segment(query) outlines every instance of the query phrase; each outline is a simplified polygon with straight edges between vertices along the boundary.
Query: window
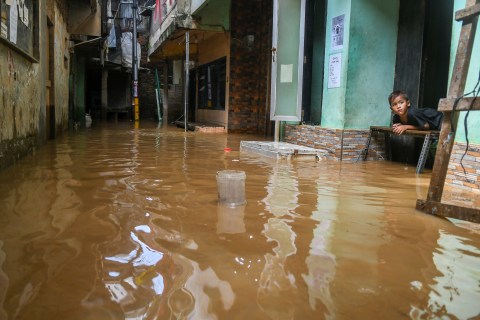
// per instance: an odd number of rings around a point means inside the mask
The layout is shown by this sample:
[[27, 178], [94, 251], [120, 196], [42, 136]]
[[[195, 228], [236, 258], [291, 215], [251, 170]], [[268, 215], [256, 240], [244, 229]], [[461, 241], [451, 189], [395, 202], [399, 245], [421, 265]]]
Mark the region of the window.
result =
[[15, 49], [22, 54], [32, 60], [36, 60], [39, 56], [38, 47], [38, 0], [0, 0], [0, 41]]
[[226, 56], [210, 63], [203, 65], [198, 68], [198, 108], [202, 109], [225, 110], [225, 100], [226, 78]]

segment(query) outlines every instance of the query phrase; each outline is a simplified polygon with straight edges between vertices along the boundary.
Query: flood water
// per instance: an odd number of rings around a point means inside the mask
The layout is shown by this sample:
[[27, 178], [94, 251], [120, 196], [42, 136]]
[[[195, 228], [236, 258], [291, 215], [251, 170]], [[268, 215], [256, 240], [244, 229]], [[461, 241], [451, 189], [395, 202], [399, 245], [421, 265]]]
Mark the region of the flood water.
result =
[[[416, 199], [425, 199], [431, 173], [415, 175], [415, 167], [391, 162], [373, 161], [354, 163], [296, 161], [289, 163], [239, 151], [240, 140], [260, 140], [255, 136], [185, 132], [178, 128], [159, 128], [147, 123], [136, 130], [130, 122], [95, 127], [63, 136], [38, 149], [35, 154], [0, 172], [0, 319], [357, 319], [459, 319], [480, 318], [480, 231], [414, 210]], [[230, 208], [217, 204], [216, 172], [227, 169], [246, 171], [246, 205]]]

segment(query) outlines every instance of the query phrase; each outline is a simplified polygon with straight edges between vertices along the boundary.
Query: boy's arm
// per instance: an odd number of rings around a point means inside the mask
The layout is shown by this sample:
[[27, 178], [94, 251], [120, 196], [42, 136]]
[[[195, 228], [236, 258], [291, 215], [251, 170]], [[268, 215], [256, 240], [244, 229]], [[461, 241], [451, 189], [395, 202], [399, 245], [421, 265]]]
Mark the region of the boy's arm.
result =
[[400, 135], [407, 130], [428, 130], [428, 127], [425, 127], [425, 128], [407, 124], [405, 125], [404, 125], [400, 123], [395, 123], [392, 125], [392, 129], [393, 133]]

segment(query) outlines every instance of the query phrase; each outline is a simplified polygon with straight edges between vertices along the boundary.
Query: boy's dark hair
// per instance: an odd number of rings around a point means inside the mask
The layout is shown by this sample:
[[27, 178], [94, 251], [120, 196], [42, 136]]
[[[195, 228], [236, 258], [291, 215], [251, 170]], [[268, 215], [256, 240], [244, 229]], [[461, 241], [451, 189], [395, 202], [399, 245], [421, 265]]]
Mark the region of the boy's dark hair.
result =
[[409, 101], [409, 98], [406, 92], [405, 91], [397, 90], [398, 91], [394, 91], [388, 96], [388, 100], [390, 107], [391, 105], [393, 100], [399, 96], [403, 96], [403, 98], [407, 101]]

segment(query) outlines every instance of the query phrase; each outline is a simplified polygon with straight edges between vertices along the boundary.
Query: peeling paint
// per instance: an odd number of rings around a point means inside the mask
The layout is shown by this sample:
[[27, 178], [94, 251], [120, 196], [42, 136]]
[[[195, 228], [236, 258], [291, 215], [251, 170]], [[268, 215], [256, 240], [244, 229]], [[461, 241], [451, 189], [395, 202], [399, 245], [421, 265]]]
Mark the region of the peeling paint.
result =
[[[38, 143], [45, 141], [47, 127], [45, 114], [46, 98], [46, 85], [45, 81], [48, 71], [46, 61], [47, 39], [44, 35], [48, 32], [46, 24], [40, 24], [39, 29], [39, 62], [34, 62], [26, 58], [14, 49], [0, 42], [0, 168], [6, 167], [34, 150]], [[54, 12], [52, 22], [54, 27], [52, 51], [53, 85], [52, 90], [53, 101], [51, 102], [57, 109], [54, 127], [60, 133], [68, 129], [68, 90], [69, 64], [65, 62], [65, 54], [69, 52], [67, 47], [69, 36], [67, 29], [67, 20], [58, 5], [59, 1], [55, 1], [51, 8]], [[39, 21], [46, 21], [45, 3], [41, 0]]]

